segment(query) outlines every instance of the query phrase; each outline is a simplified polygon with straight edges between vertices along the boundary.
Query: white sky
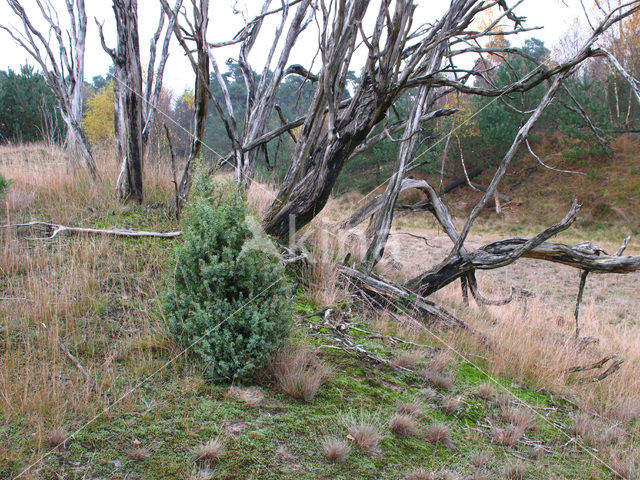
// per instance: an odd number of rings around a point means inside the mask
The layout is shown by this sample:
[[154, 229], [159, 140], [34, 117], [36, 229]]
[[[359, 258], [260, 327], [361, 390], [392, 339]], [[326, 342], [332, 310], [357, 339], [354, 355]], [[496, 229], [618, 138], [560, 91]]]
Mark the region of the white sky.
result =
[[[519, 14], [527, 17], [526, 26], [544, 26], [543, 30], [526, 33], [519, 39], [511, 36], [510, 41], [517, 44], [532, 36], [542, 39], [550, 49], [576, 19], [583, 16], [578, 0], [566, 0], [566, 5], [560, 0], [526, 0], [517, 10]], [[89, 20], [88, 24], [85, 77], [88, 82], [96, 75], [105, 75], [112, 59], [101, 49], [94, 17], [103, 22], [108, 45], [115, 48], [115, 27], [111, 2], [107, 0], [85, 0]], [[262, 5], [262, 0], [210, 0], [209, 41], [229, 40], [243, 25], [242, 16], [232, 14], [233, 6], [248, 10], [250, 16], [254, 15]], [[170, 54], [165, 73], [164, 85], [177, 93], [193, 86], [193, 72], [174, 38], [171, 43]], [[148, 60], [149, 41], [157, 26], [160, 5], [158, 0], [139, 0], [140, 47], [144, 64]], [[0, 31], [0, 43], [3, 47], [0, 57], [0, 70], [11, 68], [16, 70], [27, 61], [31, 64], [35, 63], [4, 31]], [[311, 24], [291, 54], [290, 63], [308, 64], [316, 49], [315, 35]], [[415, 0], [418, 5], [415, 24], [435, 19], [448, 5], [448, 0]], [[266, 40], [257, 42], [250, 57], [256, 69], [261, 68], [260, 60], [266, 56], [270, 43], [268, 39], [275, 28], [275, 24], [265, 22], [260, 37]], [[19, 26], [19, 22], [4, 0], [0, 0], [0, 24]], [[223, 67], [227, 58], [234, 56], [235, 52], [228, 49], [215, 52], [218, 63]], [[31, 0], [22, 0], [25, 9], [34, 16], [33, 22], [37, 25], [43, 25], [36, 21], [37, 8]], [[65, 18], [64, 0], [50, 0], [60, 13], [61, 18]], [[513, 5], [514, 0], [508, 0], [508, 5]], [[279, 5], [280, 1], [274, 1], [272, 5]]]

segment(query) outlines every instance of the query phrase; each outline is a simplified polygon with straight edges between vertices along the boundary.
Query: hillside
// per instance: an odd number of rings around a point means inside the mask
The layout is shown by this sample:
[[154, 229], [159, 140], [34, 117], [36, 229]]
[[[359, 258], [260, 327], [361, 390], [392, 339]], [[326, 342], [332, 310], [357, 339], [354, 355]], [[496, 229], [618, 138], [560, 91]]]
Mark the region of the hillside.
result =
[[[488, 209], [483, 217], [485, 229], [505, 228], [509, 231], [531, 233], [557, 221], [568, 208], [575, 196], [584, 206], [580, 213], [581, 220], [572, 228], [586, 239], [593, 239], [618, 243], [627, 235], [637, 235], [640, 230], [640, 138], [630, 134], [620, 136], [612, 142], [614, 150], [611, 156], [590, 153], [579, 148], [579, 143], [568, 145], [565, 137], [551, 134], [545, 136], [533, 145], [534, 151], [548, 165], [557, 169], [580, 173], [562, 173], [544, 168], [530, 155], [522, 155], [508, 170], [499, 192], [509, 197], [510, 201], [502, 204], [503, 215], [499, 218]], [[483, 193], [464, 186], [447, 195], [448, 202], [460, 213], [467, 212]], [[491, 179], [491, 170], [472, 180], [482, 185], [488, 185]]]

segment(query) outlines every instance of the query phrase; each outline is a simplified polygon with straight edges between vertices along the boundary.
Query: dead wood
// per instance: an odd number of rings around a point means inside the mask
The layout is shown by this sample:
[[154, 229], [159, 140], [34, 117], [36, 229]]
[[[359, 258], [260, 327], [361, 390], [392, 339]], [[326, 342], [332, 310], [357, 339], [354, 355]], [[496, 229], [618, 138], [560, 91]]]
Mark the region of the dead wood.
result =
[[39, 221], [34, 221], [22, 224], [14, 224], [0, 225], [0, 229], [14, 229], [40, 227], [44, 227], [48, 234], [48, 236], [29, 238], [31, 240], [49, 240], [54, 238], [60, 233], [67, 232], [71, 234], [92, 234], [107, 235], [127, 237], [147, 237], [170, 238], [174, 238], [182, 235], [182, 231], [166, 232], [143, 231], [137, 230], [116, 228], [110, 229], [102, 229], [75, 227]]
[[[90, 145], [81, 126], [83, 116], [85, 54], [86, 46], [87, 18], [84, 0], [65, 2], [68, 18], [62, 21], [49, 2], [38, 1], [35, 5], [29, 5], [28, 14], [21, 0], [7, 0], [8, 5], [21, 27], [14, 27], [4, 17], [0, 28], [8, 33], [16, 44], [23, 49], [39, 65], [42, 76], [56, 98], [62, 118], [67, 128], [66, 144], [69, 149], [68, 161], [71, 166], [76, 162], [75, 153], [82, 158], [89, 173], [94, 181], [100, 182], [100, 177], [92, 154]], [[41, 31], [36, 25], [44, 27]]]
[[[384, 204], [384, 194], [380, 194], [361, 207], [348, 218], [337, 224], [337, 228], [346, 229], [354, 228], [380, 210]], [[400, 188], [400, 192], [413, 188], [418, 188], [423, 187], [427, 184], [423, 180], [419, 180], [408, 178], [402, 180]], [[429, 209], [426, 206], [425, 209]]]
[[390, 283], [373, 274], [367, 274], [346, 266], [338, 266], [339, 273], [349, 279], [353, 285], [365, 291], [368, 295], [394, 305], [398, 303], [410, 309], [424, 317], [425, 316], [437, 319], [449, 327], [460, 328], [473, 332], [475, 331], [463, 320], [453, 314], [442, 307], [402, 286]]
[[574, 373], [586, 371], [591, 370], [598, 369], [605, 365], [608, 361], [619, 358], [616, 354], [612, 355], [606, 356], [600, 360], [594, 363], [589, 365], [579, 366], [572, 367], [566, 370], [567, 373]]
[[469, 171], [466, 176], [462, 176], [452, 181], [441, 189], [440, 194], [445, 194], [449, 193], [459, 187], [467, 184], [468, 179], [472, 179], [480, 175], [484, 170], [478, 167]]
[[616, 359], [609, 367], [608, 369], [599, 375], [593, 378], [592, 381], [595, 382], [601, 381], [603, 380], [617, 371], [621, 366], [623, 362], [624, 364], [624, 359]]

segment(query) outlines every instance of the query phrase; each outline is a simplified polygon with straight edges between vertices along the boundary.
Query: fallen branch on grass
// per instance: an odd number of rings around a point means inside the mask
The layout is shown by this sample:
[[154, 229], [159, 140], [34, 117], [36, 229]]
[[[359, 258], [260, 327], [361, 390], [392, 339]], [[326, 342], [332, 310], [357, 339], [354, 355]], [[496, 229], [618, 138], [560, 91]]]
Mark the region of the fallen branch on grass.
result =
[[[595, 382], [603, 380], [617, 371], [625, 360], [620, 358], [615, 354], [606, 356], [600, 360], [592, 364], [588, 365], [572, 367], [566, 370], [566, 373], [577, 373], [592, 370], [596, 370], [601, 368], [610, 361], [613, 361], [605, 371], [591, 378], [590, 381]], [[581, 380], [586, 382], [586, 379]]]
[[28, 239], [35, 240], [49, 240], [54, 238], [60, 233], [67, 232], [73, 234], [92, 234], [107, 235], [129, 237], [147, 237], [174, 238], [182, 235], [182, 231], [166, 232], [141, 231], [137, 230], [116, 228], [110, 229], [102, 229], [75, 227], [39, 221], [33, 221], [28, 223], [18, 224], [14, 224], [0, 225], [0, 229], [13, 229], [39, 227], [44, 227], [49, 235], [42, 237], [34, 237]]
[[590, 365], [572, 367], [566, 370], [567, 373], [575, 373], [590, 370], [601, 368], [602, 366], [610, 360], [617, 358], [617, 355], [613, 354], [615, 355], [610, 355], [605, 357], [597, 362]]
[[429, 350], [432, 354], [440, 349], [429, 345], [415, 343], [390, 334], [382, 334], [377, 332], [373, 332], [359, 328], [351, 324], [343, 323], [347, 328], [367, 335], [373, 339], [385, 339], [390, 341], [393, 343], [400, 343], [422, 349]]

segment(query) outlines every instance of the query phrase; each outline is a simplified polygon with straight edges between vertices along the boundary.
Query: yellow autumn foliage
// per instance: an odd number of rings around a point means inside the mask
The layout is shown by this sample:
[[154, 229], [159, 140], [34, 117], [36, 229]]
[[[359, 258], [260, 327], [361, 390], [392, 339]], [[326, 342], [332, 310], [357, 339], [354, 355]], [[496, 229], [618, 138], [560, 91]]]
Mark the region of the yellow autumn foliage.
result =
[[86, 101], [86, 109], [83, 122], [83, 128], [90, 142], [94, 145], [111, 141], [114, 137], [114, 111], [113, 82], [111, 81], [104, 87], [98, 91]]

